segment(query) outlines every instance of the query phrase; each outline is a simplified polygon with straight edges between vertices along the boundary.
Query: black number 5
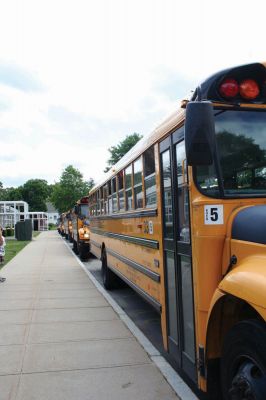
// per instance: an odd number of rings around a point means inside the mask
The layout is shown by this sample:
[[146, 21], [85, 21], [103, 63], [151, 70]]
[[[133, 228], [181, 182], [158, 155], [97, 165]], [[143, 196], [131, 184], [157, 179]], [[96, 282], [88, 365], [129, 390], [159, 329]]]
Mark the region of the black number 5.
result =
[[218, 209], [216, 208], [211, 208], [210, 215], [211, 213], [211, 215], [210, 219], [214, 222], [217, 221], [219, 216], [218, 215]]

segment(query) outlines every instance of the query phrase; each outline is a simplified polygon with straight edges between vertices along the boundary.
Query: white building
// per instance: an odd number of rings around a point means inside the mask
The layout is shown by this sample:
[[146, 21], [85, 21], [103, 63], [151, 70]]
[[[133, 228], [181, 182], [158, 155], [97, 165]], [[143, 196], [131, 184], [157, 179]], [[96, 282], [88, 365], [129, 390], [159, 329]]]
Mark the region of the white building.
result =
[[47, 212], [29, 212], [29, 206], [27, 202], [21, 201], [0, 201], [0, 224], [4, 229], [9, 228], [14, 229], [16, 223], [28, 219], [32, 219], [32, 226], [33, 230], [38, 231], [43, 231], [48, 230], [48, 216]]
[[56, 224], [59, 217], [59, 213], [58, 212], [50, 202], [47, 202], [46, 204], [47, 208], [48, 222], [48, 224], [51, 223], [55, 225]]

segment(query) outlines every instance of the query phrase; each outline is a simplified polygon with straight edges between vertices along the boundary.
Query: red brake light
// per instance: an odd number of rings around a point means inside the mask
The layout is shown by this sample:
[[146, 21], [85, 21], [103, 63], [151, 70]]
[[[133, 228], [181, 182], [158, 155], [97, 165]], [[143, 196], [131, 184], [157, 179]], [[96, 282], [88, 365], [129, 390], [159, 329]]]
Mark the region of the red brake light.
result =
[[257, 82], [251, 79], [244, 79], [240, 84], [240, 95], [244, 98], [248, 100], [250, 100], [254, 99], [259, 95], [260, 91]]
[[219, 88], [219, 91], [222, 97], [228, 98], [232, 98], [236, 96], [238, 94], [239, 90], [239, 86], [236, 80], [232, 78], [226, 78], [221, 84]]

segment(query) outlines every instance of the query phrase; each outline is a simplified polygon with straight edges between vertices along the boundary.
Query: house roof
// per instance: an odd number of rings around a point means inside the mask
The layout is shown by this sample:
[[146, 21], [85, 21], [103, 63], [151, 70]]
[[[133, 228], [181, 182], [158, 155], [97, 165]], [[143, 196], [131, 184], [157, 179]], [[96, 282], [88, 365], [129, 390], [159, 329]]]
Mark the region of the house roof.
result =
[[47, 212], [50, 213], [58, 213], [58, 209], [57, 211], [51, 202], [47, 202], [46, 204], [47, 208]]

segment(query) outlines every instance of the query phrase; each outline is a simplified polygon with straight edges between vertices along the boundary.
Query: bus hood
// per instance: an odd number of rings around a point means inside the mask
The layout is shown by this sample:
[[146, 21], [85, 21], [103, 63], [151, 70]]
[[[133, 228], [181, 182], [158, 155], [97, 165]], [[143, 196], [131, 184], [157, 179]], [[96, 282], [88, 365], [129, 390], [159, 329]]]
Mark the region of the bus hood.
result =
[[240, 210], [236, 216], [233, 222], [232, 229], [232, 239], [263, 244], [266, 244], [266, 205], [257, 205]]

